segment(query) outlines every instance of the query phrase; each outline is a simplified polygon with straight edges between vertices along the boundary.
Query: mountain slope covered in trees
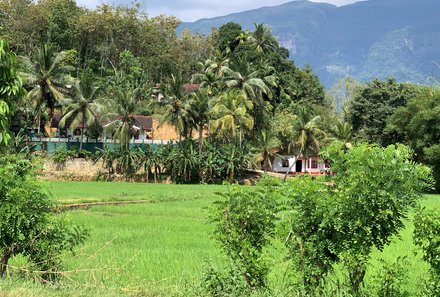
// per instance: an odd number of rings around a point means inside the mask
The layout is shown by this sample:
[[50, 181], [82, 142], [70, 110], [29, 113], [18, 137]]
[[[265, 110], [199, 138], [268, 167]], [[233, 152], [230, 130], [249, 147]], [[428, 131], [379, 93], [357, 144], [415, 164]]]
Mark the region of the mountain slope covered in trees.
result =
[[440, 5], [437, 0], [370, 0], [340, 7], [328, 4], [305, 1], [294, 1], [278, 6], [262, 8], [210, 19], [202, 19], [193, 23], [181, 23], [180, 30], [187, 28], [192, 32], [209, 33], [213, 27], [217, 28], [228, 22], [237, 22], [245, 29], [252, 29], [255, 23], [264, 23], [270, 26], [282, 45], [289, 50], [291, 59], [298, 65], [310, 64], [317, 73], [325, 85], [329, 87], [341, 77], [350, 76], [366, 81], [375, 78], [395, 77], [400, 81], [407, 81], [425, 83], [430, 76], [439, 77], [440, 71], [435, 63], [440, 63], [440, 20], [436, 14]]

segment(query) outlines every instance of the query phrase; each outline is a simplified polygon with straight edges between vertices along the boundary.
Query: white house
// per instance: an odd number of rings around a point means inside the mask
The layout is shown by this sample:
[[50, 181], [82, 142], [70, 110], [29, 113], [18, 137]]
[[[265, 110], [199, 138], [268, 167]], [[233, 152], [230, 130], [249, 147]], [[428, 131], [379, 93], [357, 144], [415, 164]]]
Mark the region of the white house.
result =
[[286, 155], [278, 155], [277, 157], [276, 155], [272, 164], [272, 171], [279, 173], [286, 173], [289, 171], [290, 174], [303, 174], [308, 173], [314, 175], [324, 174], [330, 167], [328, 161], [319, 160], [321, 159], [315, 156], [306, 158], [302, 156]]

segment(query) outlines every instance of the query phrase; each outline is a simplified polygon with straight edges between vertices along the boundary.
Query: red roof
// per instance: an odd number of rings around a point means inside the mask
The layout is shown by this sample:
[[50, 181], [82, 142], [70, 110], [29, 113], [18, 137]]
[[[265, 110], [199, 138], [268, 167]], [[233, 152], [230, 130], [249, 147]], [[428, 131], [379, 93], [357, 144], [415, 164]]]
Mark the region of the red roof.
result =
[[[51, 121], [50, 128], [59, 128], [59, 123], [62, 118], [63, 115], [60, 113], [55, 113], [52, 118]], [[71, 117], [71, 119], [67, 119], [65, 122], [65, 126], [62, 128], [66, 129], [70, 128], [73, 120]], [[80, 129], [83, 128], [83, 124], [81, 123], [76, 127]]]
[[132, 116], [135, 121], [135, 125], [148, 132], [151, 132], [153, 128], [153, 117], [149, 116], [133, 115]]

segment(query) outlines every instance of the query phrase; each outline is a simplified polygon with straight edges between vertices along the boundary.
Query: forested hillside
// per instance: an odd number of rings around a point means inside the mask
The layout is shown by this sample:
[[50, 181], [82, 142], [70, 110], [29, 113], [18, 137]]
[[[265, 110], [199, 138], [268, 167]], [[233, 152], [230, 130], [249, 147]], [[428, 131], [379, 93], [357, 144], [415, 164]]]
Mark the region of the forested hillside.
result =
[[439, 4], [437, 0], [370, 0], [340, 7], [328, 4], [305, 1], [294, 1], [279, 6], [262, 8], [210, 19], [204, 19], [191, 23], [183, 23], [179, 28], [188, 28], [192, 32], [209, 33], [212, 27], [218, 27], [227, 22], [236, 22], [242, 25], [244, 29], [252, 29], [254, 23], [264, 23], [270, 26], [282, 45], [289, 49], [290, 57], [299, 65], [310, 64], [316, 71], [322, 82], [329, 87], [342, 77], [351, 76], [364, 81], [392, 76], [401, 81], [424, 83], [431, 76], [439, 76], [439, 71], [435, 64], [440, 62], [440, 20], [437, 15]]

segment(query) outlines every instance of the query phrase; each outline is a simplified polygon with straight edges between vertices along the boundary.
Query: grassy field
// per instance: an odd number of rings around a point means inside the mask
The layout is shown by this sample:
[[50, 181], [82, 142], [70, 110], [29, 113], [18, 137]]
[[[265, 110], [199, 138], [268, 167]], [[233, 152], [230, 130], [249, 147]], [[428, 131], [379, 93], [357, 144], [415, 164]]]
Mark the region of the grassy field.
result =
[[[227, 186], [187, 185], [165, 185], [121, 183], [49, 182], [53, 195], [62, 203], [120, 200], [146, 200], [150, 203], [136, 205], [100, 206], [65, 212], [72, 222], [82, 224], [90, 230], [90, 237], [86, 244], [73, 256], [66, 256], [67, 273], [65, 282], [70, 285], [60, 291], [55, 288], [43, 289], [33, 284], [22, 285], [25, 292], [32, 292], [33, 296], [105, 296], [120, 295], [153, 296], [185, 295], [200, 280], [206, 261], [220, 266], [224, 261], [217, 245], [210, 237], [211, 226], [206, 223], [206, 210], [217, 198], [214, 193], [227, 190]], [[427, 267], [414, 252], [415, 248], [411, 239], [413, 226], [409, 220], [405, 230], [382, 252], [375, 251], [367, 277], [367, 282], [378, 270], [379, 259], [392, 260], [400, 256], [407, 256], [409, 272], [408, 289], [414, 293], [420, 280], [427, 273]], [[17, 290], [17, 284], [7, 282], [0, 285], [0, 295], [5, 292], [10, 296], [22, 296], [27, 294]], [[440, 195], [428, 195], [422, 203], [425, 207], [440, 206]], [[279, 273], [283, 266], [275, 256], [274, 261], [275, 272]], [[272, 276], [272, 281], [278, 281]]]
[[221, 191], [226, 187], [219, 185], [177, 185], [136, 183], [114, 182], [81, 182], [59, 181], [48, 181], [47, 184], [51, 192], [56, 200], [63, 204], [90, 202], [113, 201], [118, 201], [145, 200], [155, 202], [193, 200], [214, 197], [216, 192]]

